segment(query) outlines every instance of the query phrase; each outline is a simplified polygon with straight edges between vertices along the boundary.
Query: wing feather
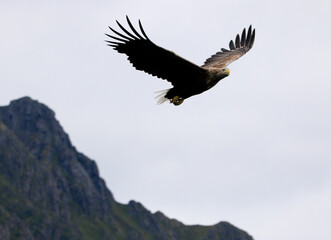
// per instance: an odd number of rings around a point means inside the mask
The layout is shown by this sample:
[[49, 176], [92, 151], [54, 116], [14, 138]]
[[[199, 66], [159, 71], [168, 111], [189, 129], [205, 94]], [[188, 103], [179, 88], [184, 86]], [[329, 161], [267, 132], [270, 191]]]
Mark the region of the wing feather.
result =
[[252, 36], [249, 43], [248, 47], [251, 48], [252, 48], [253, 44], [254, 44], [255, 36], [255, 30], [254, 28], [252, 35]]
[[[121, 41], [125, 41], [125, 39], [129, 40], [129, 41], [133, 40], [133, 39], [126, 36], [120, 33], [113, 29], [109, 26], [109, 29], [119, 36], [123, 38]], [[117, 39], [115, 37], [107, 34], [106, 35], [112, 38]]]
[[245, 46], [246, 38], [246, 29], [244, 29], [241, 36], [241, 46]]
[[129, 26], [136, 36], [138, 36], [139, 39], [143, 39], [143, 38], [136, 30], [133, 26], [131, 22], [128, 17], [127, 15], [126, 18]]
[[238, 47], [239, 49], [241, 45], [240, 40], [239, 34], [237, 34], [235, 42], [237, 44], [235, 46], [237, 50]]
[[246, 46], [249, 44], [251, 37], [252, 30], [251, 25], [248, 30], [246, 42]]
[[117, 36], [106, 34], [109, 37], [118, 41], [119, 42], [110, 41], [106, 41], [111, 46], [120, 53], [127, 54], [128, 59], [137, 70], [144, 71], [152, 75], [166, 80], [170, 82], [175, 86], [184, 86], [187, 84], [200, 84], [208, 72], [204, 69], [184, 59], [172, 52], [158, 46], [151, 41], [147, 36], [139, 20], [139, 26], [142, 36], [138, 32], [133, 26], [128, 17], [127, 18], [127, 22], [133, 33], [130, 32], [126, 29], [116, 20], [117, 24], [126, 35], [120, 33], [109, 27], [111, 31], [117, 35]]
[[253, 46], [255, 38], [255, 28], [252, 32], [252, 26], [250, 26], [246, 36], [246, 29], [244, 29], [240, 38], [239, 33], [236, 37], [235, 42], [235, 44], [232, 39], [229, 44], [229, 46], [230, 50], [224, 49], [225, 48], [220, 49], [223, 51], [218, 52], [207, 59], [202, 67], [205, 68], [225, 68], [234, 61], [238, 59], [250, 50]]
[[[112, 36], [108, 34], [104, 34], [107, 36], [116, 40], [124, 42], [129, 42], [127, 40], [123, 39], [113, 36]], [[108, 42], [107, 40], [106, 42]]]
[[234, 42], [231, 40], [229, 44], [229, 46], [230, 50], [234, 50], [235, 48]]
[[146, 34], [143, 28], [140, 20], [139, 21], [139, 26], [142, 33], [146, 39], [150, 41], [150, 40]]

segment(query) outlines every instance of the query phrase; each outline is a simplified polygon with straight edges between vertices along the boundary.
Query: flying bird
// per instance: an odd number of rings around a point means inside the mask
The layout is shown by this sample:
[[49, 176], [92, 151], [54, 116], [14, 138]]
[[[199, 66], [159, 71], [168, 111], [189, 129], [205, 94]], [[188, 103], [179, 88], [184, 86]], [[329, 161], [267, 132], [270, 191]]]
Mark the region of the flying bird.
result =
[[198, 66], [170, 51], [158, 46], [151, 41], [146, 34], [139, 19], [140, 34], [134, 27], [126, 15], [127, 22], [132, 32], [128, 31], [117, 21], [116, 21], [123, 34], [110, 27], [109, 28], [115, 35], [106, 34], [113, 41], [106, 41], [109, 45], [119, 52], [127, 55], [129, 60], [135, 68], [162, 79], [169, 81], [174, 87], [161, 91], [161, 94], [157, 96], [159, 98], [158, 103], [162, 103], [168, 100], [176, 106], [181, 104], [186, 99], [190, 97], [201, 93], [215, 86], [221, 80], [229, 75], [230, 71], [227, 67], [229, 64], [238, 59], [251, 49], [254, 43], [255, 36], [255, 32], [250, 25], [246, 35], [246, 29], [243, 29], [241, 37], [237, 34], [235, 41], [231, 40], [229, 44], [229, 49], [221, 48], [221, 50], [206, 60], [202, 66]]

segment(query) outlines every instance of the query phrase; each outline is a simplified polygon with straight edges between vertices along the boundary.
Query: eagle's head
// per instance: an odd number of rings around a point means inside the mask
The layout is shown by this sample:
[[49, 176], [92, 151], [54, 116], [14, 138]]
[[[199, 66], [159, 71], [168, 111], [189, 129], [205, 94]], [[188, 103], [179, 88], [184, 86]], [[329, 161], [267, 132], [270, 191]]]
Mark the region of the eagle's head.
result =
[[230, 74], [230, 69], [228, 68], [224, 68], [223, 71], [222, 75], [224, 75], [224, 77], [231, 75]]
[[213, 81], [217, 82], [215, 84], [222, 79], [229, 76], [230, 72], [230, 69], [229, 68], [226, 68], [222, 69], [217, 69], [216, 74], [216, 76], [215, 76]]

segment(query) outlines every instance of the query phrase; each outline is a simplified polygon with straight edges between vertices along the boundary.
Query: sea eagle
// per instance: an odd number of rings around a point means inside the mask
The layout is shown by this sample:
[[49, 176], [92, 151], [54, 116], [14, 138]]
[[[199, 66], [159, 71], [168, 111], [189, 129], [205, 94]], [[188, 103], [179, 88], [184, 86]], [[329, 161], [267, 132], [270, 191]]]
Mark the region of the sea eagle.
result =
[[106, 35], [116, 41], [106, 41], [109, 45], [119, 52], [127, 55], [128, 59], [137, 70], [141, 70], [165, 80], [170, 81], [174, 88], [165, 90], [160, 94], [158, 103], [162, 103], [168, 100], [175, 105], [180, 105], [185, 99], [203, 92], [213, 87], [222, 79], [229, 76], [230, 71], [227, 67], [228, 65], [242, 56], [251, 49], [254, 43], [255, 36], [255, 32], [250, 25], [246, 35], [246, 29], [243, 30], [241, 36], [237, 35], [234, 41], [230, 40], [229, 49], [221, 48], [221, 50], [207, 59], [201, 67], [179, 56], [172, 52], [158, 46], [151, 41], [147, 36], [139, 19], [140, 34], [134, 27], [127, 16], [126, 18], [129, 26], [132, 31], [131, 33], [126, 29], [117, 21], [117, 23], [124, 33], [119, 32], [110, 27], [108, 28], [117, 35], [114, 36], [107, 34]]

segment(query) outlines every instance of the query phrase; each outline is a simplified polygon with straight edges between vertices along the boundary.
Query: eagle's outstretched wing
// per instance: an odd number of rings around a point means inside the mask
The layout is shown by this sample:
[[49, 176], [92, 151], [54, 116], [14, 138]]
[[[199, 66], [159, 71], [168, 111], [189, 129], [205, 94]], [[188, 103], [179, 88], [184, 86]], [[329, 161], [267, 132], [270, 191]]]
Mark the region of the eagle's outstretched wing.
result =
[[206, 73], [206, 70], [184, 59], [172, 52], [162, 48], [153, 43], [147, 36], [139, 19], [139, 26], [141, 33], [136, 30], [131, 23], [128, 17], [126, 16], [128, 24], [132, 32], [130, 32], [126, 29], [117, 21], [116, 22], [125, 34], [120, 33], [110, 27], [110, 30], [116, 34], [116, 37], [108, 34], [105, 35], [117, 41], [107, 41], [109, 46], [111, 46], [120, 53], [125, 53], [128, 57], [128, 59], [137, 70], [141, 70], [170, 82], [175, 86], [193, 85], [198, 84], [203, 80]]
[[209, 67], [218, 68], [222, 69], [227, 67], [229, 64], [238, 59], [251, 49], [254, 43], [255, 35], [255, 28], [252, 32], [252, 26], [250, 26], [246, 36], [246, 29], [243, 30], [241, 37], [240, 38], [239, 34], [236, 36], [235, 43], [231, 40], [229, 44], [229, 46], [230, 50], [229, 50], [222, 48], [220, 52], [218, 52], [206, 60], [203, 66], [201, 67], [205, 67], [207, 68]]

